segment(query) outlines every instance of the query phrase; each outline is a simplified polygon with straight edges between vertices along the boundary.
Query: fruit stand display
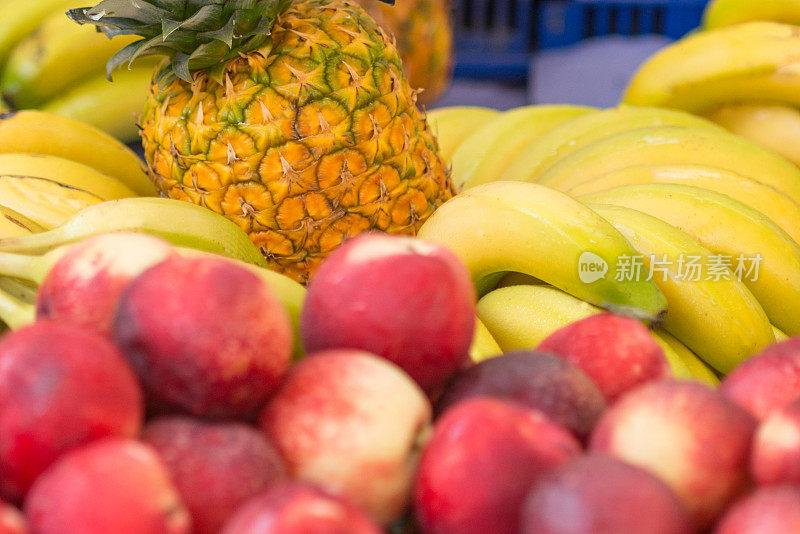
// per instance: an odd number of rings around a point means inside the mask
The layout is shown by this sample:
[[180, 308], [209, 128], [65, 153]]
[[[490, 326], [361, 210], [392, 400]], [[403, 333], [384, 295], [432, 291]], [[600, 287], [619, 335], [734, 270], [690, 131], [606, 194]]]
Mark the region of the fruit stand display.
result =
[[[96, 5], [42, 0], [32, 7], [0, 1], [0, 86], [11, 111], [0, 114], [0, 401], [0, 534], [788, 534], [800, 532], [800, 74], [800, 0], [713, 0], [701, 25], [642, 64], [615, 108], [535, 104], [502, 112], [486, 107], [434, 107], [453, 71], [448, 4], [434, 0], [398, 0], [398, 6], [343, 0], [103, 1]], [[139, 138], [144, 159], [125, 144]]]

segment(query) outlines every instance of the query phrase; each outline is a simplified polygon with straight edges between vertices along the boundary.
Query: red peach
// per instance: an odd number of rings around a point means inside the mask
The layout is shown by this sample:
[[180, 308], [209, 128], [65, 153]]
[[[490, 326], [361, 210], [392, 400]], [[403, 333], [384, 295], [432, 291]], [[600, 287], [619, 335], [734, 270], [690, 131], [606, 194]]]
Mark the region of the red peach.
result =
[[584, 370], [600, 389], [607, 401], [611, 403], [624, 393], [646, 382], [671, 376], [670, 367], [662, 348], [658, 345], [646, 326], [638, 320], [611, 314], [598, 314], [572, 323], [563, 327], [550, 335], [539, 345], [538, 350], [557, 354]]
[[174, 483], [192, 518], [192, 534], [217, 534], [225, 522], [245, 501], [267, 489], [286, 477], [283, 462], [277, 451], [260, 431], [248, 425], [237, 423], [206, 423], [186, 417], [166, 417], [152, 422], [145, 428], [142, 439], [156, 450], [164, 461]]
[[451, 406], [466, 399], [478, 396], [488, 396], [517, 402], [525, 406], [540, 410], [555, 422], [566, 428], [582, 439], [588, 435], [605, 408], [605, 402], [598, 388], [582, 370], [558, 356], [546, 353], [531, 351], [519, 351], [483, 361], [457, 375], [448, 387], [438, 404], [439, 411], [443, 412]]
[[21, 512], [14, 507], [1, 501], [0, 502], [0, 534], [28, 534], [29, 531], [27, 527], [26, 522]]
[[545, 474], [580, 453], [580, 445], [570, 433], [550, 421], [541, 413], [509, 402], [488, 398], [476, 398], [459, 403], [443, 414], [436, 424], [431, 439], [423, 451], [416, 479], [414, 498], [416, 517], [424, 534], [461, 534], [518, 533], [524, 499], [532, 485]]
[[130, 284], [121, 298], [114, 328], [114, 338], [127, 356], [154, 402], [174, 405], [195, 415], [211, 417], [249, 417], [262, 407], [288, 368], [292, 346], [291, 328], [285, 308], [264, 281], [250, 271], [225, 259], [211, 256], [189, 257], [173, 256], [145, 272]]
[[14, 502], [22, 497], [36, 477], [65, 451], [93, 440], [110, 436], [133, 437], [139, 433], [143, 416], [142, 395], [134, 374], [121, 354], [105, 337], [81, 329], [71, 324], [58, 324], [52, 321], [42, 321], [8, 334], [0, 340], [0, 492]]
[[800, 396], [800, 336], [771, 346], [737, 366], [723, 381], [720, 386], [720, 391], [729, 398], [752, 413], [758, 419], [763, 419], [772, 411], [780, 408]]
[[747, 465], [755, 422], [749, 414], [710, 388], [699, 383], [665, 380], [642, 386], [626, 395], [606, 412], [595, 428], [590, 445], [592, 451], [609, 454], [649, 470], [667, 482], [688, 507], [698, 525], [706, 527], [720, 514], [727, 504], [741, 493], [747, 480]]
[[220, 534], [310, 534], [314, 533], [335, 534], [381, 534], [382, 530], [377, 526], [359, 509], [340, 498], [327, 493], [319, 488], [309, 484], [295, 482], [277, 486], [245, 504], [226, 525]]
[[25, 512], [34, 534], [64, 534], [67, 526], [69, 534], [188, 534], [191, 530], [189, 516], [169, 478], [166, 468], [154, 450], [141, 442], [116, 438], [110, 438], [84, 446], [66, 454], [54, 464], [35, 482], [25, 503]]
[[743, 498], [732, 505], [717, 525], [714, 534], [787, 534], [800, 532], [800, 490], [794, 487], [786, 486], [777, 486], [766, 488], [760, 488], [750, 495]]
[[301, 317], [300, 329], [305, 349], [310, 352], [328, 349], [346, 348], [363, 350], [382, 356], [401, 367], [428, 392], [444, 384], [455, 372], [469, 361], [468, 354], [474, 328], [475, 291], [467, 269], [453, 253], [441, 246], [414, 238], [367, 232], [347, 241], [326, 259], [311, 280]]
[[260, 424], [287, 461], [291, 476], [317, 484], [334, 494], [342, 496], [368, 512], [375, 521], [383, 525], [389, 524], [399, 516], [408, 503], [413, 473], [416, 466], [418, 441], [428, 429], [431, 417], [431, 407], [423, 392], [411, 378], [393, 364], [374, 355], [352, 350], [339, 350], [313, 354], [296, 364], [280, 389], [262, 413]]
[[753, 441], [751, 461], [751, 471], [754, 479], [758, 484], [767, 485], [786, 483], [791, 484], [800, 484], [800, 398], [779, 409], [773, 411], [762, 421], [757, 430]]
[[61, 321], [66, 320], [105, 335], [110, 335], [114, 316], [121, 293], [136, 276], [170, 256], [174, 251], [167, 242], [152, 236], [136, 233], [111, 233], [89, 238], [69, 248], [50, 270], [39, 288], [36, 305], [37, 319], [49, 318]]
[[688, 512], [680, 500], [664, 482], [642, 469], [609, 457], [590, 455], [572, 460], [538, 482], [527, 497], [523, 514], [521, 534], [692, 534], [695, 530]]

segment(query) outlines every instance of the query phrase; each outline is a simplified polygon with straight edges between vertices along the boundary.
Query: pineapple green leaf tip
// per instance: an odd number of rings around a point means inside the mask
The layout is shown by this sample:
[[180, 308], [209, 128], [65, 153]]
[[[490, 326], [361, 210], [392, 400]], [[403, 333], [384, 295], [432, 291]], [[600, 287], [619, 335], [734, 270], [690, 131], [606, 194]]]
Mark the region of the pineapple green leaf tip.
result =
[[175, 76], [191, 82], [191, 71], [211, 69], [240, 54], [257, 49], [268, 41], [271, 29], [278, 15], [291, 4], [293, 0], [104, 0], [93, 7], [72, 9], [67, 12], [68, 17], [77, 23], [94, 25], [110, 38], [119, 35], [137, 35], [143, 38], [124, 47], [108, 61], [107, 70], [109, 77], [116, 67], [144, 56], [168, 56], [171, 60], [171, 68], [163, 71], [166, 76]]

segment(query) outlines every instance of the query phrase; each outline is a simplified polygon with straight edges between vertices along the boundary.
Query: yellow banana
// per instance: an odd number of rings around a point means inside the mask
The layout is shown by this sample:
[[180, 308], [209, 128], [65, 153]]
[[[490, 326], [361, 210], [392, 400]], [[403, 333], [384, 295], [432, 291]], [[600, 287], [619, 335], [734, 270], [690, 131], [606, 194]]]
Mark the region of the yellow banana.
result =
[[578, 117], [559, 126], [543, 135], [525, 147], [507, 168], [500, 179], [504, 180], [535, 181], [542, 174], [560, 160], [579, 149], [602, 139], [622, 132], [649, 127], [664, 126], [693, 126], [713, 129], [718, 128], [711, 122], [681, 111], [631, 106], [621, 106], [596, 113]]
[[5, 290], [0, 289], [0, 321], [12, 329], [19, 328], [33, 322], [35, 318], [35, 306], [32, 304], [14, 296]]
[[36, 30], [19, 43], [12, 53], [0, 79], [0, 88], [5, 99], [18, 109], [37, 107], [89, 77], [105, 74], [105, 64], [120, 47], [136, 40], [135, 36], [120, 36], [120, 42], [112, 41], [93, 27], [76, 24], [66, 17], [63, 12], [59, 11], [51, 14], [43, 20]]
[[[602, 312], [602, 310], [550, 286], [542, 285], [531, 286], [519, 285], [494, 290], [480, 299], [477, 308], [478, 313], [484, 323], [504, 351], [525, 350], [534, 349], [547, 337], [560, 328], [576, 321]], [[688, 379], [699, 376], [706, 380], [708, 374], [714, 375], [706, 367], [703, 373], [704, 364], [686, 348], [673, 338], [668, 342], [669, 334], [658, 328], [653, 331], [654, 338], [663, 349], [673, 373], [677, 378]], [[700, 370], [695, 372], [690, 371], [690, 364]], [[693, 358], [694, 362], [686, 361]]]
[[[670, 360], [676, 378], [690, 378], [705, 383], [710, 386], [714, 387], [718, 386], [720, 381], [716, 374], [695, 354], [687, 347], [677, 339], [662, 328], [656, 328], [652, 331], [657, 342], [665, 349], [665, 353]], [[689, 375], [681, 375], [675, 370], [681, 367], [676, 363], [672, 363], [672, 359], [682, 363]]]
[[665, 48], [653, 56], [640, 68], [631, 81], [623, 100], [626, 104], [668, 107], [701, 113], [728, 103], [757, 101], [798, 105], [800, 100], [800, 28], [794, 25], [771, 22], [749, 22], [692, 34]]
[[10, 1], [0, 3], [0, 47], [0, 68], [5, 64], [13, 50], [21, 40], [36, 29], [44, 18], [55, 12], [64, 13], [67, 9], [81, 6], [81, 2], [73, 0], [34, 0], [27, 2], [16, 2]]
[[600, 203], [626, 207], [650, 214], [691, 235], [716, 255], [714, 271], [722, 274], [727, 266], [731, 268], [758, 300], [773, 324], [790, 335], [800, 334], [800, 246], [765, 215], [727, 196], [708, 190], [683, 185], [667, 184], [650, 184], [625, 186], [580, 197], [585, 203]]
[[4, 238], [22, 236], [44, 231], [45, 229], [40, 225], [16, 211], [0, 205], [0, 239]]
[[571, 196], [579, 196], [622, 186], [655, 183], [680, 184], [712, 190], [729, 196], [763, 213], [768, 214], [770, 218], [797, 242], [800, 243], [800, 206], [782, 193], [771, 187], [734, 172], [716, 168], [693, 165], [666, 165], [664, 166], [634, 166], [614, 171], [574, 186], [567, 191]]
[[472, 362], [477, 363], [490, 358], [502, 355], [502, 350], [486, 327], [480, 319], [476, 317], [475, 330], [469, 352], [470, 356]]
[[60, 226], [49, 231], [25, 236], [0, 239], [0, 251], [34, 254], [44, 253], [61, 246], [78, 241], [90, 236], [119, 231], [132, 231], [157, 235], [179, 246], [212, 252], [262, 266], [267, 266], [263, 256], [244, 231], [226, 218], [212, 211], [188, 202], [162, 198], [138, 197], [102, 202], [82, 210]]
[[774, 334], [775, 334], [776, 342], [784, 341], [790, 338], [787, 335], [777, 328], [773, 326]]
[[505, 272], [515, 271], [531, 275], [595, 305], [652, 321], [657, 319], [666, 311], [666, 300], [652, 281], [618, 281], [606, 274], [613, 271], [619, 258], [636, 253], [629, 244], [611, 225], [589, 209], [563, 193], [539, 185], [520, 182], [494, 182], [470, 189], [443, 204], [420, 229], [418, 236], [449, 248], [465, 262], [481, 295], [494, 287]]
[[796, 165], [800, 166], [800, 111], [794, 107], [776, 104], [728, 104], [707, 114], [707, 118], [722, 126], [731, 132], [763, 146], [783, 156]]
[[39, 154], [25, 154], [8, 153], [0, 155], [0, 174], [28, 176], [48, 179], [68, 187], [82, 190], [95, 195], [104, 201], [136, 196], [134, 192], [115, 179], [109, 177], [85, 165], [66, 159], [55, 156]]
[[760, 182], [771, 186], [785, 194], [795, 202], [800, 203], [800, 170], [785, 159], [751, 142], [726, 132], [707, 129], [680, 127], [656, 127], [629, 131], [609, 137], [578, 150], [552, 167], [538, 179], [537, 183], [565, 191], [593, 178], [627, 167], [642, 165], [696, 164], [726, 169], [748, 176], [757, 176]]
[[49, 179], [36, 177], [0, 174], [0, 201], [2, 205], [21, 214], [47, 229], [51, 229], [61, 224], [84, 208], [102, 202], [102, 198], [83, 190], [67, 186]]
[[138, 195], [153, 196], [157, 193], [148, 178], [144, 164], [133, 151], [116, 139], [93, 127], [75, 120], [49, 113], [31, 110], [0, 114], [0, 153], [34, 153], [54, 155], [82, 163], [120, 181]]
[[728, 279], [708, 279], [703, 272], [694, 269], [709, 265], [712, 253], [693, 238], [662, 220], [629, 208], [591, 203], [590, 207], [622, 233], [638, 252], [638, 263], [632, 257], [630, 270], [619, 275], [653, 279], [667, 298], [668, 308], [663, 323], [665, 329], [717, 370], [726, 373], [746, 359], [774, 342], [774, 334], [766, 314], [752, 293], [728, 271]]
[[139, 66], [129, 70], [121, 69], [115, 73], [113, 82], [108, 81], [103, 73], [74, 88], [59, 98], [49, 102], [40, 108], [44, 111], [81, 121], [103, 131], [124, 142], [133, 142], [139, 138], [138, 121], [148, 94], [153, 71], [152, 66]]
[[772, 21], [800, 25], [800, 0], [712, 0], [708, 5], [704, 14], [704, 28], [711, 29], [753, 21]]
[[497, 180], [514, 157], [533, 140], [562, 123], [576, 117], [595, 111], [591, 108], [572, 106], [553, 105], [555, 106], [528, 106], [515, 109], [501, 114], [474, 131], [460, 143], [452, 158], [453, 181], [459, 190]]
[[474, 106], [452, 106], [435, 109], [427, 113], [427, 120], [438, 139], [440, 153], [447, 163], [451, 160], [453, 154], [462, 141], [475, 130], [480, 128], [500, 114], [499, 111], [489, 108]]

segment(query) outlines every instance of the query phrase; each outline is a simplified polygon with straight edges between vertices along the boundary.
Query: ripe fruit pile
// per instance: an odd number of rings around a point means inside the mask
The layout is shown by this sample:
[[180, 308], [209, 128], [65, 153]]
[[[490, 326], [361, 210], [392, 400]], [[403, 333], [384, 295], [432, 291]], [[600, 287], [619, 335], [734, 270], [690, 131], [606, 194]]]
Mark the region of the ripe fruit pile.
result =
[[[136, 41], [136, 36], [123, 36], [111, 41], [91, 27], [75, 25], [63, 13], [82, 4], [74, 0], [34, 0], [28, 3], [7, 2], [0, 5], [0, 20], [5, 21], [0, 31], [0, 95], [13, 109], [39, 109], [86, 122], [125, 142], [134, 142], [139, 140], [138, 120], [147, 97], [151, 77], [160, 58], [140, 59], [129, 69], [115, 71], [112, 84], [106, 77], [106, 63], [117, 50]], [[362, 5], [395, 39], [412, 87], [420, 89], [420, 102], [431, 103], [448, 87], [451, 75], [452, 33], [448, 3], [444, 0], [408, 0], [392, 9], [375, 0], [363, 0]]]
[[[308, 288], [297, 330], [292, 327], [291, 304], [275, 280], [236, 260], [202, 252], [186, 253], [153, 236], [123, 232], [90, 237], [66, 248], [55, 261], [37, 268], [43, 275], [36, 302], [36, 322], [0, 337], [0, 495], [4, 500], [0, 531], [16, 534], [190, 534], [288, 534], [310, 532], [376, 534], [389, 528], [424, 534], [590, 534], [688, 534], [711, 528], [720, 533], [764, 533], [747, 526], [772, 521], [776, 532], [791, 532], [797, 523], [800, 448], [784, 436], [800, 431], [800, 338], [774, 345], [735, 369], [716, 391], [708, 385], [674, 379], [664, 351], [645, 325], [637, 319], [606, 313], [592, 315], [552, 332], [537, 347], [474, 363], [467, 354], [474, 335], [475, 291], [468, 268], [450, 251], [427, 240], [367, 233], [344, 243], [324, 262]], [[310, 354], [292, 363], [292, 347], [299, 339]], [[559, 511], [568, 500], [572, 513]]]

